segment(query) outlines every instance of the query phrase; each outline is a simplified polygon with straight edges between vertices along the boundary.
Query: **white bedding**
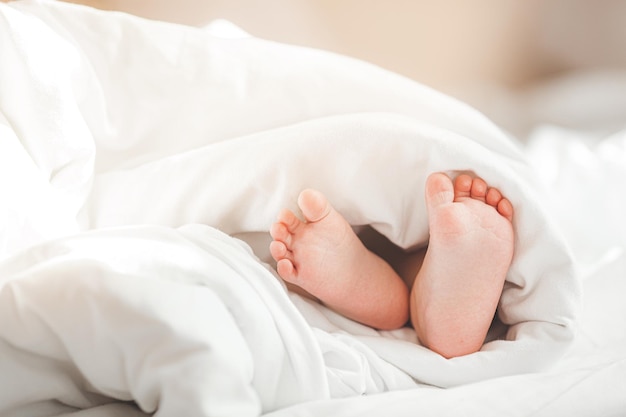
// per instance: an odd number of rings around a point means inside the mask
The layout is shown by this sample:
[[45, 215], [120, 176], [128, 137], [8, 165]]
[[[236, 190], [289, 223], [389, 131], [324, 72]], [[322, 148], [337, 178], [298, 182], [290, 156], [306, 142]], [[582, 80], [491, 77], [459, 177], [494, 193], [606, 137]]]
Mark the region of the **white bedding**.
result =
[[[625, 311], [618, 301], [624, 288], [626, 234], [619, 207], [626, 207], [623, 195], [616, 196], [609, 216], [601, 203], [590, 204], [577, 189], [604, 186], [625, 172], [624, 134], [615, 136], [587, 158], [604, 168], [586, 182], [576, 156], [565, 169], [556, 158], [582, 143], [559, 141], [554, 131], [544, 131], [553, 141], [535, 140], [523, 148], [474, 110], [425, 87], [366, 64], [327, 53], [271, 43], [249, 37], [223, 39], [210, 31], [156, 22], [55, 2], [30, 0], [0, 5], [0, 231], [0, 416], [119, 416], [152, 414], [160, 416], [412, 415], [418, 413], [485, 415], [587, 415], [590, 410], [613, 416], [625, 411], [626, 357]], [[267, 256], [268, 229], [281, 207], [294, 207], [296, 194], [305, 186], [322, 189], [356, 227], [369, 225], [405, 249], [426, 244], [428, 231], [423, 206], [423, 180], [432, 171], [473, 171], [503, 191], [516, 207], [516, 253], [499, 306], [499, 317], [507, 326], [475, 354], [448, 361], [419, 345], [411, 329], [378, 333], [289, 292], [276, 277]], [[575, 208], [614, 227], [587, 229], [562, 201], [575, 201]], [[580, 317], [582, 284], [588, 299]], [[544, 171], [544, 159], [557, 173]], [[593, 253], [585, 250], [597, 235]]]

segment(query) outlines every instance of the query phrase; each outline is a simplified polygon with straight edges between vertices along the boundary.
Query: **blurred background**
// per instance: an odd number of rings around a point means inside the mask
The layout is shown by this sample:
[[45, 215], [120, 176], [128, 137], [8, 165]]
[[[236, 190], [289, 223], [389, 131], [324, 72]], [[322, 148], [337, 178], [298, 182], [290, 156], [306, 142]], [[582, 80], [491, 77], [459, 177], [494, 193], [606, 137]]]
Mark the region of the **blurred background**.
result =
[[573, 125], [575, 129], [617, 126], [626, 122], [626, 0], [292, 0], [71, 0], [106, 10], [120, 10], [147, 18], [203, 27], [215, 19], [226, 19], [256, 37], [328, 50], [365, 60], [428, 85], [473, 105], [506, 129], [521, 136], [539, 122], [554, 122]]

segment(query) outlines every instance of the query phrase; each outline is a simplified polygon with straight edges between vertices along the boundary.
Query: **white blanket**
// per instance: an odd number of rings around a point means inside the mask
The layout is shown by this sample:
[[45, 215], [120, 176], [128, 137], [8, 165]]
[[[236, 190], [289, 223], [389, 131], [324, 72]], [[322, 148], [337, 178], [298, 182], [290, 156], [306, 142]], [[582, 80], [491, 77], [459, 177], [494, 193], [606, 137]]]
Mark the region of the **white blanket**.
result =
[[[136, 410], [125, 401], [134, 401], [142, 411], [162, 416], [257, 415], [302, 402], [430, 385], [449, 387], [500, 376], [537, 371], [557, 363], [573, 338], [581, 290], [569, 251], [536, 192], [532, 175], [518, 147], [476, 111], [425, 87], [364, 63], [326, 53], [248, 38], [225, 39], [204, 30], [156, 22], [49, 1], [26, 1], [0, 5], [0, 193], [2, 197], [0, 287], [0, 416], [56, 415], [83, 409], [110, 415]], [[433, 171], [476, 173], [501, 190], [515, 205], [516, 252], [499, 305], [499, 319], [509, 327], [475, 354], [448, 360], [418, 345], [413, 331], [376, 332], [286, 291], [267, 266], [267, 230], [281, 207], [294, 207], [297, 194], [304, 187], [320, 188], [355, 227], [369, 225], [407, 250], [427, 243], [428, 231], [423, 200], [424, 179]]]

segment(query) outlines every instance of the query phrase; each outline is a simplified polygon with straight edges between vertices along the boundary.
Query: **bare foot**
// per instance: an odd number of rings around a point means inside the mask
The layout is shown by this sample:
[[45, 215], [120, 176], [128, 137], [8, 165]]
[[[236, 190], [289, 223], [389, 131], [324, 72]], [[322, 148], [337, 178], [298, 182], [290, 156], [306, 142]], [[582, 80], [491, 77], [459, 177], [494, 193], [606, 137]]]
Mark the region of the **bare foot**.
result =
[[514, 236], [512, 224], [513, 206], [497, 189], [489, 188], [483, 180], [460, 174], [454, 182], [444, 174], [438, 173], [430, 175], [426, 184], [426, 204], [429, 217], [430, 239], [423, 265], [417, 275], [411, 294], [411, 318], [421, 342], [431, 349], [448, 358], [472, 353], [480, 349], [493, 318], [512, 258], [514, 246]]
[[406, 285], [387, 263], [367, 249], [361, 242], [345, 219], [333, 208], [322, 193], [311, 189], [302, 191], [298, 199], [298, 204], [306, 221], [302, 221], [290, 210], [283, 210], [280, 214], [277, 222], [272, 225], [270, 232], [274, 240], [270, 243], [270, 251], [277, 264], [277, 271], [284, 280], [303, 289], [339, 313], [370, 326], [382, 329], [391, 329], [401, 327], [408, 321], [409, 299]]

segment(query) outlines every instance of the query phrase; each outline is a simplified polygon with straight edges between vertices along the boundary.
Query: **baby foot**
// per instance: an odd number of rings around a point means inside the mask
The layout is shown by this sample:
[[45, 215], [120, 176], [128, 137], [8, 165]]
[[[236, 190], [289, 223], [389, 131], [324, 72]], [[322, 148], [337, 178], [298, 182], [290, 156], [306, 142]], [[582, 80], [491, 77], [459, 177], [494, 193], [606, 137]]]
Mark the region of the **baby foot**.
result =
[[283, 210], [269, 231], [273, 239], [270, 245], [270, 253], [277, 262], [277, 271], [282, 279], [303, 289], [331, 308], [348, 317], [376, 328], [398, 328], [408, 321], [408, 290], [405, 285], [389, 265], [366, 248], [359, 239], [343, 216], [334, 209], [323, 194], [317, 191], [308, 189], [303, 191], [298, 198], [298, 205], [306, 221], [302, 221], [290, 210]]
[[411, 318], [422, 343], [446, 357], [459, 356], [474, 352], [480, 349], [493, 318], [512, 258], [514, 246], [514, 234], [512, 224], [513, 206], [497, 189], [488, 187], [482, 179], [460, 174], [453, 183], [445, 174], [438, 173], [430, 176], [426, 184], [426, 204], [429, 216], [430, 238], [424, 263], [417, 275], [411, 297]]

